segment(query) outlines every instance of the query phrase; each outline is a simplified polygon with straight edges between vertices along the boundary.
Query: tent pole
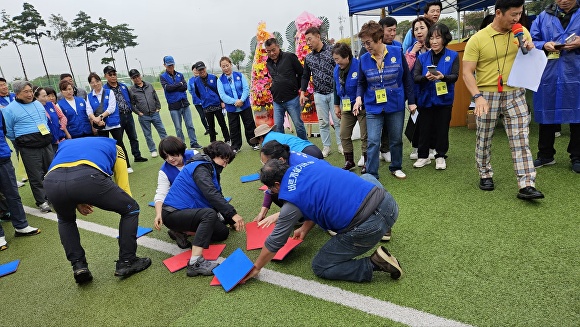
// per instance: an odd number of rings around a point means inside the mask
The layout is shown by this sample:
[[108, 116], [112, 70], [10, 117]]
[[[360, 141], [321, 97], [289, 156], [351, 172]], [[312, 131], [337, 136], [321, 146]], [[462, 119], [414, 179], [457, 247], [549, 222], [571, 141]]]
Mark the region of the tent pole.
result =
[[458, 41], [460, 41], [462, 37], [461, 32], [461, 30], [460, 25], [461, 27], [460, 18], [460, 12], [458, 8], [457, 13], [457, 29]]
[[353, 28], [353, 17], [351, 16], [349, 17], [350, 23], [350, 28], [351, 40], [350, 44], [354, 55], [358, 58], [358, 51], [355, 47], [354, 38], [355, 40], [355, 34]]

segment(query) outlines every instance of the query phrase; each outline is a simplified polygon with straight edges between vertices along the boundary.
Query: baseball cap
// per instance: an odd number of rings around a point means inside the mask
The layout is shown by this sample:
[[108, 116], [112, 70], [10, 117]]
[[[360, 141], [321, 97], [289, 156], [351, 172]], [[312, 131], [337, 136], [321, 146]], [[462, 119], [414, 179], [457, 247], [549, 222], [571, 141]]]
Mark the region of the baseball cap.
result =
[[131, 78], [133, 78], [140, 75], [140, 72], [136, 69], [131, 69], [129, 72], [130, 79]]
[[206, 68], [205, 64], [201, 61], [199, 61], [195, 63], [194, 66], [196, 69], [197, 70], [204, 69]]
[[174, 65], [175, 63], [174, 58], [171, 56], [165, 56], [163, 59], [164, 65], [170, 66], [168, 65]]
[[107, 74], [111, 72], [116, 72], [116, 69], [114, 67], [110, 66], [106, 66], [103, 71], [105, 75], [106, 74]]

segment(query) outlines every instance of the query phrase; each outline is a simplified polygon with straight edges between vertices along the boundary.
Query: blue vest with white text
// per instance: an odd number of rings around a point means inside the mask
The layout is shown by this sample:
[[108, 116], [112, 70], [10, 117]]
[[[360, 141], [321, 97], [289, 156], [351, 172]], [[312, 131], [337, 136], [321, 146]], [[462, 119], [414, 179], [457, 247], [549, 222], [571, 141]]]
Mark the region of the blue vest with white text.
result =
[[[440, 81], [428, 81], [428, 83], [419, 84], [419, 88], [417, 104], [420, 108], [427, 108], [435, 106], [448, 106], [453, 104], [454, 98], [454, 87], [455, 83], [447, 83], [448, 94], [438, 96], [436, 90], [435, 83]], [[451, 74], [454, 60], [458, 56], [457, 52], [444, 48], [445, 52], [439, 61], [436, 69], [444, 75], [448, 75]], [[429, 51], [420, 55], [417, 60], [421, 61], [422, 69], [422, 75], [424, 76], [428, 71], [428, 66], [432, 64], [432, 57], [433, 51], [429, 49]]]
[[207, 87], [204, 83], [201, 77], [196, 77], [194, 81], [195, 87], [199, 94], [202, 101], [202, 107], [206, 108], [210, 106], [221, 106], [221, 100], [218, 94], [217, 85], [217, 76], [210, 74], [208, 74], [206, 79]]
[[271, 131], [264, 136], [262, 146], [271, 141], [275, 140], [282, 144], [288, 145], [292, 151], [301, 152], [308, 146], [314, 145], [310, 141], [301, 139], [299, 137], [289, 134], [282, 133]]
[[61, 164], [74, 162], [82, 160], [86, 160], [92, 162], [104, 172], [109, 175], [113, 175], [113, 168], [117, 158], [117, 147], [115, 139], [104, 137], [86, 137], [88, 138], [83, 138], [68, 140], [59, 144], [58, 149], [48, 170], [49, 171], [55, 166]]
[[[132, 108], [130, 96], [129, 91], [126, 85], [122, 83], [118, 83], [119, 88], [127, 105], [130, 110], [132, 110]], [[114, 93], [109, 86], [107, 82], [102, 87], [106, 90], [111, 90], [111, 92], [110, 96], [114, 96]], [[118, 110], [118, 100], [117, 102], [117, 107], [115, 112], [119, 111]], [[108, 124], [111, 126], [117, 125], [115, 124]]]
[[217, 190], [221, 192], [221, 187], [217, 179], [217, 173], [211, 162], [203, 160], [198, 160], [185, 165], [172, 184], [164, 201], [164, 204], [179, 210], [201, 208], [213, 208], [208, 201], [203, 195], [193, 178], [193, 171], [201, 164], [210, 164], [213, 172], [212, 177], [213, 183]]
[[[233, 98], [241, 99], [243, 92], [243, 85], [242, 81], [243, 75], [238, 72], [232, 72], [231, 78], [233, 78], [234, 84], [236, 89], [237, 97], [234, 97], [228, 77], [224, 74], [221, 75], [220, 80], [223, 86], [224, 92], [229, 96]], [[228, 112], [235, 112], [239, 108], [230, 104], [225, 104], [225, 107]], [[250, 107], [249, 95], [244, 102], [243, 106], [239, 109], [246, 109]]]
[[334, 71], [334, 80], [337, 94], [340, 98], [342, 104], [342, 99], [349, 98], [353, 106], [356, 100], [356, 96], [358, 81], [358, 75], [359, 63], [358, 59], [352, 57], [350, 67], [347, 75], [346, 76], [344, 87], [341, 85], [339, 77], [340, 71], [340, 67], [336, 64]]
[[[113, 113], [105, 118], [105, 122], [107, 126], [116, 126], [120, 124], [120, 119], [118, 106]], [[92, 92], [87, 96], [93, 110], [99, 107], [100, 103], [100, 97], [96, 95]], [[109, 105], [109, 97], [114, 96], [113, 90], [103, 88], [105, 93], [106, 92], [103, 103], [103, 110], [102, 112], [106, 111]]]
[[63, 113], [67, 118], [67, 129], [72, 138], [83, 137], [83, 136], [92, 135], [92, 131], [88, 116], [86, 113], [86, 108], [84, 100], [78, 97], [74, 97], [75, 102], [77, 111], [75, 111], [65, 98], [63, 98], [57, 102], [61, 109]]
[[[174, 181], [180, 171], [178, 168], [166, 162], [164, 162], [160, 169], [162, 171], [165, 173], [171, 185]], [[193, 150], [186, 150], [184, 154], [183, 159], [184, 165], [190, 159], [195, 155], [193, 154], [195, 154]]]
[[44, 106], [45, 110], [48, 115], [48, 126], [53, 139], [52, 143], [55, 144], [66, 136], [63, 130], [61, 130], [58, 116], [55, 109], [53, 102], [48, 101]]
[[14, 101], [15, 97], [15, 94], [11, 92], [10, 92], [7, 97], [8, 97], [8, 100], [5, 99], [5, 97], [0, 97], [0, 108], [3, 107], [7, 106], [10, 102]]
[[[187, 100], [187, 95], [185, 91], [179, 92], [168, 92], [164, 89], [165, 96], [168, 103], [169, 104], [178, 102], [182, 100]], [[184, 77], [181, 73], [177, 72], [172, 76], [166, 71], [159, 77], [164, 79], [169, 84], [175, 84], [181, 82], [185, 82]]]

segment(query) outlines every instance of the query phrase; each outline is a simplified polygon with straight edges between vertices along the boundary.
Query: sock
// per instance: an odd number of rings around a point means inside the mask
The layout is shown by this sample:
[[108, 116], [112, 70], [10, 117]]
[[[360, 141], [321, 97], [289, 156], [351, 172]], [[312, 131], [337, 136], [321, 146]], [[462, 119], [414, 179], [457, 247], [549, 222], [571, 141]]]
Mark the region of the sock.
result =
[[200, 257], [201, 256], [195, 256], [193, 254], [189, 261], [190, 266], [191, 265], [195, 263]]

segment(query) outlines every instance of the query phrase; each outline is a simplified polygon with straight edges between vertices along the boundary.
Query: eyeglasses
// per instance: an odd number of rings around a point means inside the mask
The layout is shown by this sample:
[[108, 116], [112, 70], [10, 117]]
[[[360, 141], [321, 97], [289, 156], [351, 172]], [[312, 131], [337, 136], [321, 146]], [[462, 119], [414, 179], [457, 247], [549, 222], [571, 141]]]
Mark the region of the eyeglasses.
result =
[[369, 40], [362, 42], [362, 43], [365, 48], [369, 48], [372, 44], [373, 42], [370, 40]]
[[106, 74], [109, 76], [115, 76], [118, 74], [115, 72], [110, 72]]

